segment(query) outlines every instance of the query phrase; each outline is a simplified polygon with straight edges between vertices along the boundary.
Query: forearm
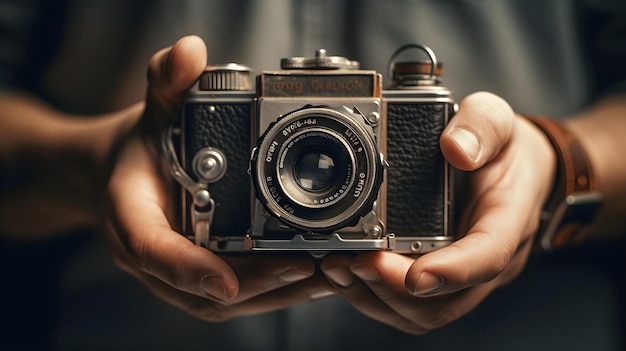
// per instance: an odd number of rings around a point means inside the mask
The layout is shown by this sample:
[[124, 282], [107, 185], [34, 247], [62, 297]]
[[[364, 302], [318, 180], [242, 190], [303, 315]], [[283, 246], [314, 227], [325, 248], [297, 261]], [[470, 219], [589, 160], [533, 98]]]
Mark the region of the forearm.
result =
[[620, 95], [606, 98], [578, 116], [567, 121], [568, 126], [575, 133], [586, 150], [597, 179], [599, 190], [603, 196], [603, 205], [592, 228], [591, 238], [600, 238], [622, 236], [626, 235], [626, 163], [624, 159], [626, 148], [626, 95]]
[[128, 130], [135, 122], [140, 113], [142, 107], [138, 105], [120, 112], [87, 118], [65, 114], [29, 95], [13, 93], [0, 95], [0, 235], [29, 239], [62, 232], [80, 227], [94, 226], [99, 219], [100, 195], [107, 175], [106, 166], [110, 151], [117, 138]]

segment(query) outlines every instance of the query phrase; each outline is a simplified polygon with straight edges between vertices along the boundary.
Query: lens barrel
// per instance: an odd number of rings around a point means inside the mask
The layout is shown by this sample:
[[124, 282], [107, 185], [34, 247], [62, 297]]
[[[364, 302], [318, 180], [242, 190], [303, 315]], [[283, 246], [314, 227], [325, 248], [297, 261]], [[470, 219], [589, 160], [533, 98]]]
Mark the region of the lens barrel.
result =
[[326, 233], [356, 223], [360, 217], [371, 210], [383, 178], [383, 164], [375, 140], [372, 129], [358, 120], [364, 118], [358, 113], [345, 113], [346, 110], [323, 107], [307, 107], [280, 117], [275, 123], [271, 124], [260, 139], [251, 163], [251, 173], [257, 197], [269, 213], [291, 227], [314, 233]]

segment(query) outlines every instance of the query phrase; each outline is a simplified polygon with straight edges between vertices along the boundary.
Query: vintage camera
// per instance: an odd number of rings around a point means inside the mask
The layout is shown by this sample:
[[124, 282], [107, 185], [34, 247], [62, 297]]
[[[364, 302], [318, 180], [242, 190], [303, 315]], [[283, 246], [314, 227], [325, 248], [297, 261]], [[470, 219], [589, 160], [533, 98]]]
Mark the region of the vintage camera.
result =
[[[252, 87], [251, 69], [235, 63], [208, 67], [202, 76], [189, 90], [181, 109], [181, 120], [163, 135], [163, 147], [172, 176], [181, 184], [182, 232], [198, 244], [217, 252], [302, 250], [321, 255], [330, 251], [390, 250], [401, 253], [425, 253], [444, 246], [452, 241], [452, 170], [443, 157], [439, 145], [439, 136], [456, 109], [451, 92], [440, 84], [441, 66], [430, 48], [412, 43], [399, 49], [390, 58], [389, 73], [392, 83], [388, 89], [382, 90], [382, 75], [374, 71], [360, 70], [358, 62], [336, 56], [328, 56], [320, 49], [313, 58], [294, 57], [281, 60], [281, 71], [264, 71], [257, 76], [255, 91]], [[410, 49], [418, 49], [427, 60], [396, 62], [399, 55]]]

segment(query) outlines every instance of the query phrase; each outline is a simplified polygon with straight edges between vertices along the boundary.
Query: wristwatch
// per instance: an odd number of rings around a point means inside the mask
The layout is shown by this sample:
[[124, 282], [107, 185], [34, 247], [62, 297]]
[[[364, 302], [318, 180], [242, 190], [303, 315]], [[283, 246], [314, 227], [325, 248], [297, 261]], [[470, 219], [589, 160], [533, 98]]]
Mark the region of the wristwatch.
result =
[[540, 227], [537, 235], [536, 244], [545, 251], [578, 244], [585, 238], [590, 224], [593, 220], [602, 202], [602, 196], [597, 190], [597, 184], [585, 151], [575, 136], [561, 123], [542, 116], [533, 116], [525, 115], [527, 119], [536, 125], [548, 138], [555, 150], [557, 157], [556, 177], [552, 193], [546, 203], [541, 215]]

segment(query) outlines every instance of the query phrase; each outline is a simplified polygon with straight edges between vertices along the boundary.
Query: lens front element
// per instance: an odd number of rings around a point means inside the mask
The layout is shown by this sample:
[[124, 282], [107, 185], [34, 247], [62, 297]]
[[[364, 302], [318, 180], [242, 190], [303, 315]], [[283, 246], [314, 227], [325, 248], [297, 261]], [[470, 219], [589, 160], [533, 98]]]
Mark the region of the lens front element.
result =
[[317, 127], [312, 127], [295, 134], [286, 140], [285, 146], [280, 153], [280, 160], [278, 164], [279, 184], [289, 198], [302, 207], [315, 208], [328, 206], [344, 196], [353, 181], [353, 174], [355, 166], [355, 161], [350, 151], [350, 147], [336, 131]]
[[325, 154], [315, 151], [309, 151], [298, 157], [294, 166], [294, 176], [296, 181], [301, 188], [313, 192], [319, 192], [328, 188], [335, 178], [335, 170], [333, 158]]

